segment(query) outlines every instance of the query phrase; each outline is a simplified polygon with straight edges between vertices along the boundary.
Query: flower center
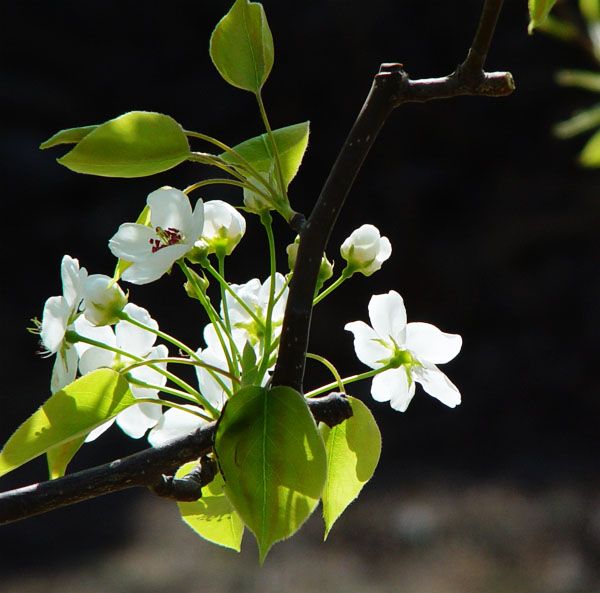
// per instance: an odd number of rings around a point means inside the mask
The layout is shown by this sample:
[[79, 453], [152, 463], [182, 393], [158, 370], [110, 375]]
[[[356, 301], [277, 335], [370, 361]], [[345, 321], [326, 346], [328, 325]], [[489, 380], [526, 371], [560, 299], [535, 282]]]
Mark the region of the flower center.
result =
[[152, 247], [152, 253], [155, 253], [161, 249], [168, 246], [178, 244], [183, 241], [183, 236], [180, 230], [173, 227], [168, 227], [166, 230], [161, 227], [155, 227], [157, 238], [149, 239], [149, 242]]
[[410, 351], [406, 350], [401, 350], [397, 349], [389, 362], [393, 364], [394, 368], [397, 368], [401, 366], [405, 366], [410, 367], [416, 362]]

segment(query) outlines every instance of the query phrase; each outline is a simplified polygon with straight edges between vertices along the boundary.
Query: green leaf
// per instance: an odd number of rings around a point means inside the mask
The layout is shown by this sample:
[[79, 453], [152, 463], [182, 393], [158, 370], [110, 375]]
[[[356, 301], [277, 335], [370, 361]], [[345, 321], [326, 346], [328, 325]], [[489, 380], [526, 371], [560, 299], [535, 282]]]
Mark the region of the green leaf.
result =
[[[298, 171], [308, 144], [309, 134], [309, 122], [301, 123], [274, 130], [273, 133], [280, 157], [284, 182], [287, 187]], [[263, 134], [236, 145], [233, 149], [242, 157], [261, 172], [269, 171], [275, 159], [271, 149], [271, 144], [267, 134]], [[241, 165], [241, 160], [231, 153], [224, 153], [220, 155], [223, 160], [232, 164]]]
[[191, 153], [187, 137], [178, 123], [169, 116], [158, 113], [139, 111], [132, 111], [97, 126], [83, 137], [70, 152], [58, 159], [59, 163], [76, 172], [101, 176], [126, 178], [147, 176], [168, 170], [186, 160]]
[[[220, 472], [212, 482], [202, 488], [202, 497], [196, 502], [179, 502], [178, 506], [183, 520], [188, 525], [201, 537], [213, 543], [229, 548], [240, 551], [244, 527], [243, 522], [230, 503], [224, 492], [224, 482]], [[197, 465], [192, 462], [181, 467], [175, 475], [179, 478], [185, 476]]]
[[262, 4], [243, 0], [237, 0], [229, 11], [217, 25], [211, 36], [209, 50], [212, 61], [223, 78], [229, 83], [234, 86], [251, 92], [258, 93], [267, 79], [273, 65], [274, 57], [273, 39]]
[[558, 138], [567, 139], [596, 128], [600, 127], [600, 103], [590, 108], [580, 111], [567, 120], [560, 122], [553, 127], [553, 132]]
[[579, 5], [580, 11], [588, 23], [592, 23], [596, 21], [600, 21], [600, 0], [579, 0]]
[[41, 150], [63, 144], [76, 144], [82, 140], [87, 135], [98, 127], [97, 125], [65, 129], [58, 132], [40, 145]]
[[556, 75], [556, 82], [563, 86], [580, 88], [594, 92], [600, 92], [600, 73], [583, 70], [561, 70]]
[[371, 479], [379, 460], [381, 452], [381, 436], [377, 424], [370, 411], [364, 403], [357, 399], [348, 397], [354, 415], [342, 423], [331, 428], [323, 424], [319, 427], [325, 443], [327, 455], [327, 479], [323, 494], [323, 515], [325, 523], [325, 532], [324, 539], [326, 539], [334, 523], [349, 505], [359, 494], [365, 484]]
[[569, 21], [557, 18], [550, 14], [538, 25], [535, 27], [540, 31], [564, 42], [572, 42], [578, 39], [580, 35], [580, 31], [576, 25]]
[[247, 386], [257, 384], [258, 372], [256, 353], [250, 342], [246, 342], [242, 354], [242, 367], [241, 386]]
[[136, 402], [125, 378], [111, 369], [103, 368], [83, 376], [54, 394], [29, 418], [12, 435], [0, 453], [0, 477], [44, 453], [50, 449], [87, 434], [93, 429], [102, 424]]
[[591, 138], [584, 147], [579, 156], [579, 161], [581, 165], [592, 168], [595, 167], [600, 167], [600, 131], [597, 131]]
[[46, 453], [50, 479], [55, 479], [64, 476], [68, 465], [85, 441], [86, 435], [84, 435], [51, 448]]
[[532, 34], [534, 29], [541, 25], [550, 12], [556, 1], [557, 0], [528, 0], [529, 12], [530, 20], [528, 28], [529, 34]]
[[304, 398], [296, 391], [287, 387], [277, 387], [271, 390], [259, 387], [244, 387], [228, 401], [218, 424], [215, 439], [215, 449], [225, 482], [225, 492], [236, 510], [257, 539], [261, 564], [274, 543], [290, 536], [296, 532], [317, 506], [326, 479], [326, 457], [323, 442]]

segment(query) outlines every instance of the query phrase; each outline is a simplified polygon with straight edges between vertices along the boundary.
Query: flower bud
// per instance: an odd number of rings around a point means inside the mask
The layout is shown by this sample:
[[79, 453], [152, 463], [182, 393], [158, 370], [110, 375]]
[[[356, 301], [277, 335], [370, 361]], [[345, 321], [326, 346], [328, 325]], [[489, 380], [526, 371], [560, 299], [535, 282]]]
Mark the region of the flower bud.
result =
[[263, 178], [267, 179], [268, 186], [261, 181], [255, 178], [249, 178], [249, 180], [261, 193], [256, 192], [247, 188], [243, 188], [244, 204], [249, 211], [257, 214], [274, 209], [268, 185], [272, 187], [275, 185], [274, 167], [272, 165], [268, 171], [259, 171]]
[[390, 257], [392, 249], [389, 240], [385, 237], [381, 237], [378, 229], [374, 226], [369, 224], [365, 224], [351, 233], [351, 234], [343, 243], [340, 249], [341, 255], [347, 262], [347, 269], [353, 273], [360, 272], [366, 276], [369, 276], [381, 268], [382, 263]]
[[246, 229], [246, 222], [244, 218], [236, 209], [226, 202], [219, 200], [213, 200], [204, 203], [204, 225], [201, 242], [208, 246], [208, 253], [222, 253], [229, 256], [240, 241], [244, 234]]
[[[321, 260], [318, 277], [318, 283], [321, 285], [333, 276], [333, 265], [327, 258], [325, 254], [324, 254]], [[293, 272], [296, 262], [300, 238], [297, 235], [293, 243], [287, 246], [286, 250], [288, 257], [288, 264], [290, 272]]]
[[127, 297], [121, 288], [111, 277], [100, 274], [93, 274], [88, 277], [84, 286], [84, 315], [87, 320], [94, 325], [98, 326], [109, 325], [119, 321], [118, 313], [121, 312], [127, 303]]

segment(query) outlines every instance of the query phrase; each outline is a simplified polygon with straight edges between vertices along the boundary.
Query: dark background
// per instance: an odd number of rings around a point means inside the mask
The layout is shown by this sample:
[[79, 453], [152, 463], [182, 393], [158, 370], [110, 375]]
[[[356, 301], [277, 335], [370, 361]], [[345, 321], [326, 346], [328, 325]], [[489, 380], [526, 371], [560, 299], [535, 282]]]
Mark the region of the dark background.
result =
[[[590, 483], [597, 479], [599, 398], [598, 353], [600, 277], [598, 273], [599, 172], [579, 169], [574, 160], [583, 140], [555, 141], [550, 126], [592, 102], [587, 93], [556, 87], [552, 76], [560, 67], [591, 67], [584, 54], [539, 35], [527, 36], [526, 1], [505, 5], [486, 67], [513, 72], [518, 89], [509, 99], [461, 98], [422, 105], [405, 105], [392, 115], [367, 160], [333, 234], [328, 253], [342, 267], [337, 249], [345, 237], [362, 223], [373, 223], [393, 242], [393, 256], [372, 278], [356, 277], [315, 311], [311, 347], [337, 364], [343, 375], [363, 369], [354, 357], [351, 335], [342, 329], [347, 320], [366, 319], [369, 296], [395, 289], [404, 296], [410, 321], [427, 321], [465, 338], [461, 355], [443, 368], [462, 391], [463, 404], [452, 411], [419, 390], [405, 415], [370, 400], [368, 382], [351, 390], [369, 404], [381, 426], [385, 452], [372, 487], [383, 489], [402, 480], [442, 473], [470, 480], [502, 476], [534, 489], [559, 482]], [[0, 394], [0, 442], [47, 397], [52, 361], [38, 356], [36, 338], [25, 331], [34, 315], [40, 318], [45, 298], [60, 293], [59, 263], [64, 253], [77, 257], [90, 273], [111, 273], [115, 262], [106, 244], [121, 222], [135, 220], [149, 192], [166, 183], [181, 188], [211, 173], [188, 163], [151, 179], [114, 180], [74, 174], [54, 162], [63, 150], [39, 151], [38, 144], [61, 128], [99, 123], [135, 108], [167, 113], [184, 125], [234, 144], [263, 131], [251, 95], [227, 85], [211, 65], [207, 49], [211, 30], [228, 8], [229, 1], [174, 1], [144, 6], [130, 1], [4, 3], [1, 9], [1, 154], [5, 221], [2, 236], [3, 385]], [[264, 2], [275, 40], [276, 64], [263, 93], [273, 127], [311, 121], [311, 141], [302, 168], [290, 189], [293, 208], [308, 213], [381, 62], [402, 61], [413, 79], [448, 74], [464, 57], [477, 21], [480, 1], [442, 3], [335, 0], [292, 3]], [[137, 495], [131, 492], [101, 499], [2, 529], [0, 540], [12, 542], [0, 557], [2, 571], [29, 563], [31, 551], [44, 550], [45, 559], [53, 545], [82, 553], [126, 537], [125, 513]], [[175, 275], [148, 287], [130, 286], [130, 300], [148, 308], [162, 326], [195, 347], [205, 322], [180, 291], [181, 278]], [[266, 274], [266, 246], [256, 220], [250, 219], [248, 237], [230, 259], [231, 280], [239, 282]], [[71, 466], [76, 470], [144, 447], [113, 429], [99, 441], [85, 447]], [[2, 478], [2, 490], [45, 478], [41, 460]], [[330, 378], [310, 364], [306, 382], [315, 386]], [[240, 194], [217, 190], [203, 194], [241, 204]], [[285, 246], [294, 236], [279, 221], [283, 271]], [[89, 524], [89, 515], [104, 517]]]

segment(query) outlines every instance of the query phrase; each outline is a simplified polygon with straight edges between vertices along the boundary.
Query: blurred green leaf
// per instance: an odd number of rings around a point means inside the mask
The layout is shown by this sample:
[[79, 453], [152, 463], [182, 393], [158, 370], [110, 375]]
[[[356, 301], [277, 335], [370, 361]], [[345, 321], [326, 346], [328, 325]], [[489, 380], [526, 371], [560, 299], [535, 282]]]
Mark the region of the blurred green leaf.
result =
[[556, 124], [553, 128], [553, 132], [558, 138], [567, 139], [596, 128], [600, 126], [600, 103], [593, 107], [579, 112], [567, 120]]
[[600, 93], [600, 73], [591, 71], [579, 70], [562, 70], [556, 73], [556, 82], [562, 86], [581, 88], [582, 89]]
[[356, 499], [365, 484], [371, 479], [379, 461], [381, 450], [381, 435], [376, 422], [370, 411], [364, 403], [357, 399], [348, 397], [354, 415], [332, 429], [322, 423], [320, 430], [324, 440], [327, 457], [327, 478], [323, 494], [323, 515], [325, 523], [325, 540], [334, 523], [352, 501]]
[[529, 34], [532, 34], [534, 29], [540, 26], [546, 18], [557, 0], [528, 0], [529, 13], [530, 19], [528, 30]]
[[50, 449], [86, 435], [92, 430], [115, 416], [128, 407], [136, 403], [125, 378], [118, 373], [108, 368], [102, 368], [83, 376], [54, 394], [14, 432], [0, 453], [0, 477], [46, 452]]
[[579, 5], [580, 11], [584, 17], [588, 22], [600, 21], [600, 0], [579, 0]]
[[132, 111], [97, 126], [79, 140], [75, 147], [63, 157], [58, 159], [59, 163], [76, 172], [101, 176], [126, 178], [147, 176], [168, 170], [186, 160], [190, 154], [188, 139], [180, 126], [172, 117], [158, 113], [139, 111]]
[[212, 61], [223, 78], [229, 83], [234, 86], [251, 92], [258, 93], [267, 79], [272, 68], [274, 57], [273, 39], [262, 4], [243, 0], [236, 0], [229, 12], [220, 21], [213, 32], [210, 41], [210, 54]]
[[600, 131], [597, 131], [591, 138], [584, 147], [579, 156], [579, 161], [583, 166], [592, 168], [596, 167], [600, 167]]
[[550, 14], [535, 28], [540, 31], [564, 42], [571, 42], [577, 39], [580, 35], [579, 29], [571, 22], [557, 18]]
[[[224, 482], [220, 472], [212, 482], [202, 488], [202, 495], [200, 499], [194, 502], [179, 502], [178, 505], [183, 521], [199, 535], [206, 540], [225, 547], [240, 551], [244, 528], [243, 522], [230, 503], [224, 492]], [[180, 467], [175, 476], [180, 478], [186, 475], [196, 467], [196, 463], [192, 462]]]
[[258, 387], [244, 387], [227, 402], [218, 424], [215, 439], [215, 449], [224, 479], [226, 495], [247, 526], [252, 530], [258, 542], [261, 564], [274, 543], [295, 533], [317, 506], [326, 478], [326, 456], [322, 439], [304, 399], [297, 391], [287, 387], [277, 387], [271, 390]]

